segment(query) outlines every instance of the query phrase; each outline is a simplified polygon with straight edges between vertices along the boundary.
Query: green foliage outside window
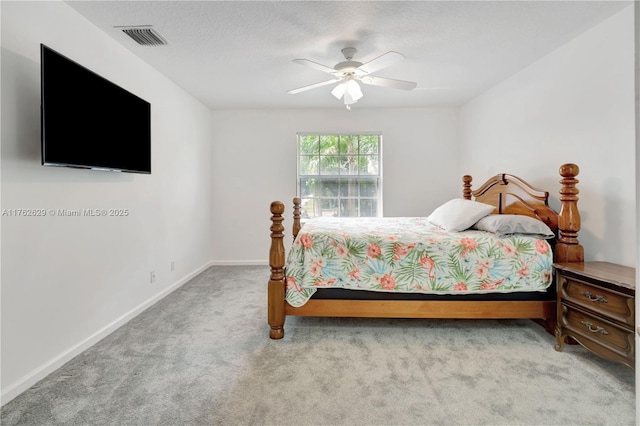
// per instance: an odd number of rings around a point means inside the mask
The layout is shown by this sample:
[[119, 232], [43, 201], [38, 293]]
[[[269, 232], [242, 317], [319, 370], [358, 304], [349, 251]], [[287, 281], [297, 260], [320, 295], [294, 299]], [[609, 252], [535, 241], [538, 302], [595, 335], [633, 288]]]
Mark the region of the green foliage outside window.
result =
[[377, 134], [349, 135], [329, 134], [298, 135], [298, 181], [299, 193], [302, 200], [302, 212], [305, 217], [328, 216], [346, 216], [350, 217], [381, 216], [381, 187], [381, 135]]

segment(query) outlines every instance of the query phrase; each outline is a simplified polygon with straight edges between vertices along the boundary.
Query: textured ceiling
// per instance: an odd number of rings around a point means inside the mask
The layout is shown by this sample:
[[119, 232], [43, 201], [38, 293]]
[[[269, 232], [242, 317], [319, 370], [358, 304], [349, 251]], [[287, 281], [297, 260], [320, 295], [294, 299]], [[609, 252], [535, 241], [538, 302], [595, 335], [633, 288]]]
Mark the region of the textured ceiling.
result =
[[[344, 59], [340, 51], [343, 47], [354, 46], [358, 51], [353, 60], [366, 62], [388, 51], [399, 51], [406, 59], [373, 75], [418, 82], [416, 90], [404, 91], [363, 85], [364, 97], [353, 107], [416, 107], [460, 105], [559, 47], [631, 3], [614, 1], [270, 1], [68, 1], [69, 5], [127, 48], [212, 109], [251, 108], [337, 108], [343, 105], [330, 94], [331, 85], [294, 95], [288, 94], [287, 90], [326, 80], [329, 74], [291, 62], [296, 58], [305, 58], [331, 67]], [[166, 46], [154, 47], [139, 46], [115, 26], [151, 25], [170, 43]]]

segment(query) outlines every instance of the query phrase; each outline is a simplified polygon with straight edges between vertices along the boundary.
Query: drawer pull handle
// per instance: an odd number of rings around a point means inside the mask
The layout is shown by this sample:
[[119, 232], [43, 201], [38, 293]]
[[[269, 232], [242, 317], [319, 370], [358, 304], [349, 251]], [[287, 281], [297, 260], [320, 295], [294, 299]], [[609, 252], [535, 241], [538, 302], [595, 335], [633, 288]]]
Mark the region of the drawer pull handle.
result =
[[604, 297], [599, 295], [594, 295], [590, 292], [588, 291], [586, 291], [582, 293], [584, 294], [583, 295], [593, 302], [606, 303], [609, 301]]
[[595, 329], [593, 324], [587, 321], [581, 321], [581, 323], [587, 327], [589, 331], [593, 332], [594, 333], [599, 333], [604, 335], [608, 335], [609, 333], [603, 328], [599, 326], [595, 326]]

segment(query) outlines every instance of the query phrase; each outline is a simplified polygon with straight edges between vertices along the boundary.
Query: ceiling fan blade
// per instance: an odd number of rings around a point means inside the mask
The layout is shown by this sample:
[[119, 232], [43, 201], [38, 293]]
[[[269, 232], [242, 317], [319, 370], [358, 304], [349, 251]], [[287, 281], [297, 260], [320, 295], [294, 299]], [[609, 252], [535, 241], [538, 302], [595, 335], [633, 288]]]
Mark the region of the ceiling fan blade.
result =
[[367, 75], [359, 80], [365, 84], [383, 87], [390, 88], [405, 90], [412, 90], [417, 87], [417, 83], [408, 81], [386, 78]]
[[332, 74], [336, 72], [337, 71], [333, 68], [317, 63], [307, 59], [295, 59], [292, 61], [298, 64], [310, 67], [318, 70], [321, 71]]
[[363, 71], [368, 74], [372, 73], [376, 71], [394, 64], [403, 60], [404, 56], [396, 51], [390, 51], [358, 67], [359, 70]]
[[287, 91], [287, 93], [294, 94], [295, 94], [316, 88], [332, 84], [341, 81], [340, 79], [332, 79], [330, 80], [329, 80], [298, 88]]

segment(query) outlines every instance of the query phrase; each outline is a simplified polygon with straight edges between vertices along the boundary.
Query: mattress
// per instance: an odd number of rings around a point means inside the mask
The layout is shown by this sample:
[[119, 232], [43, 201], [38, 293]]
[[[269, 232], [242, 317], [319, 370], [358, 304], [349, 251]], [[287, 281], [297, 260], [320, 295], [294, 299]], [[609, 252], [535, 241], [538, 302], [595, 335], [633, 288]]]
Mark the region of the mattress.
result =
[[553, 253], [548, 241], [534, 236], [518, 234], [500, 238], [490, 232], [475, 230], [448, 232], [432, 224], [424, 217], [386, 217], [382, 218], [316, 218], [305, 223], [293, 243], [285, 264], [286, 301], [294, 307], [302, 306], [320, 289], [342, 289], [379, 293], [390, 295], [401, 294], [446, 295], [452, 297], [463, 295], [485, 295], [511, 293], [546, 293], [552, 282]]

